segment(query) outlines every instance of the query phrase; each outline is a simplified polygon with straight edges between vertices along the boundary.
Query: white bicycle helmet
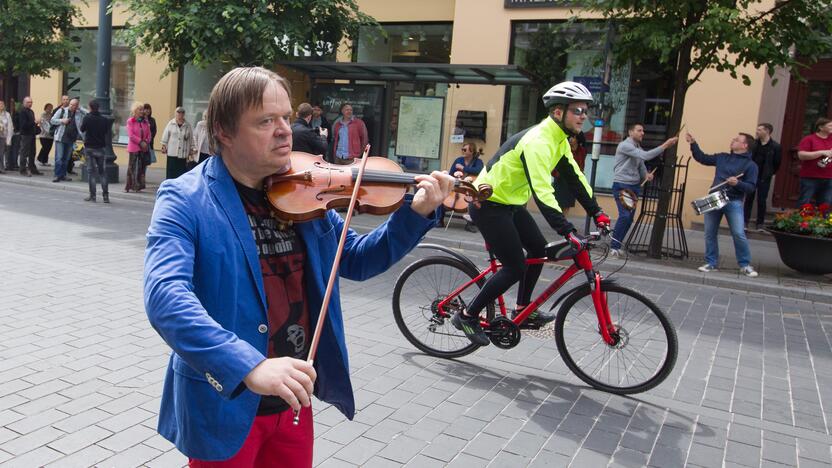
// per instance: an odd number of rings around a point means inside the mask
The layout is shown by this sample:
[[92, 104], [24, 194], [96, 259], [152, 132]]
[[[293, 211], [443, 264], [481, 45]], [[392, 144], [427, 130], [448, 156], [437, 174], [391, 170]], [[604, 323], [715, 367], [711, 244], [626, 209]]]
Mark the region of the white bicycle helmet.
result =
[[555, 85], [546, 92], [542, 98], [544, 106], [548, 109], [557, 104], [567, 104], [575, 102], [583, 102], [592, 103], [594, 100], [590, 91], [582, 84], [571, 81], [566, 81]]

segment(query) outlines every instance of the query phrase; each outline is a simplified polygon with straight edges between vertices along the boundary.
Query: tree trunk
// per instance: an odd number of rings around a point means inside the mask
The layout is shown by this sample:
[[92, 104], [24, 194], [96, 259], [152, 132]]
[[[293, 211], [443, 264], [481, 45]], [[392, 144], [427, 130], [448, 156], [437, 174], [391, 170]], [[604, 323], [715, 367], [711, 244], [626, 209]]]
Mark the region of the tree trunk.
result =
[[[666, 151], [663, 160], [663, 169], [656, 217], [654, 221], [648, 252], [649, 256], [657, 259], [662, 257], [662, 250], [668, 215], [673, 195], [672, 191], [675, 178], [677, 156], [682, 137], [680, 134], [680, 142]], [[693, 47], [685, 42], [679, 52], [679, 58], [674, 83], [673, 101], [670, 118], [668, 124], [668, 136], [674, 136], [678, 134], [681, 126], [688, 83], [688, 76], [691, 70], [690, 61]]]

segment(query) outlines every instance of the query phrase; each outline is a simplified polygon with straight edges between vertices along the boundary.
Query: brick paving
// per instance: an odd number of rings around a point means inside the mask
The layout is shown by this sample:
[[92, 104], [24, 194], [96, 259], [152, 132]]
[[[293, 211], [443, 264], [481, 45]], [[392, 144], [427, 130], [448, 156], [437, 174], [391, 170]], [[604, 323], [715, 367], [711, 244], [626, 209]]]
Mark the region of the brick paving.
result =
[[[657, 279], [621, 278], [621, 282], [644, 293], [668, 312], [679, 332], [680, 352], [676, 367], [664, 385], [634, 397], [615, 396], [589, 389], [567, 371], [552, 341], [525, 337], [515, 349], [503, 350], [491, 346], [459, 360], [438, 360], [419, 353], [400, 335], [390, 312], [390, 292], [399, 270], [425, 252], [418, 252], [388, 273], [361, 284], [343, 282], [343, 298], [358, 412], [353, 422], [319, 401], [315, 406], [315, 463], [319, 466], [576, 466], [695, 466], [808, 467], [832, 465], [830, 426], [832, 419], [832, 312], [829, 305]], [[151, 206], [120, 200], [110, 206], [85, 204], [77, 193], [0, 184], [0, 406], [0, 466], [182, 466], [187, 460], [154, 431], [168, 350], [143, 316], [140, 283], [144, 237]], [[464, 252], [477, 260], [480, 252]], [[548, 267], [542, 276], [554, 277]]]

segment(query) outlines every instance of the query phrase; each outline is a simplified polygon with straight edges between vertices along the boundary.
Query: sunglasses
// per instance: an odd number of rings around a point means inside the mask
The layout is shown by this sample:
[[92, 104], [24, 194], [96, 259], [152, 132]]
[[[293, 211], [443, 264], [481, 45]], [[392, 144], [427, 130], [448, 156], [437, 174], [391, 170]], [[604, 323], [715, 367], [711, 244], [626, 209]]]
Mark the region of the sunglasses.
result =
[[569, 108], [568, 111], [572, 113], [574, 115], [578, 117], [582, 116], [586, 116], [589, 117], [589, 112], [590, 114], [589, 108], [576, 107], [574, 108]]

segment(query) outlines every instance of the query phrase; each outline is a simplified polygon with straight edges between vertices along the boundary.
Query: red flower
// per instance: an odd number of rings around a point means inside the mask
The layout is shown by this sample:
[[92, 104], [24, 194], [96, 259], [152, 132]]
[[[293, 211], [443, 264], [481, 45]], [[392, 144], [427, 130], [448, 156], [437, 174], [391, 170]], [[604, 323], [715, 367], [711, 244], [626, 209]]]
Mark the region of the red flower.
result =
[[809, 223], [806, 221], [804, 221], [800, 223], [800, 228], [805, 230], [809, 228]]
[[818, 210], [822, 213], [827, 213], [830, 209], [830, 205], [827, 203], [823, 203], [818, 206]]
[[807, 203], [801, 206], [801, 210], [812, 210], [814, 207], [814, 205], [810, 203]]

